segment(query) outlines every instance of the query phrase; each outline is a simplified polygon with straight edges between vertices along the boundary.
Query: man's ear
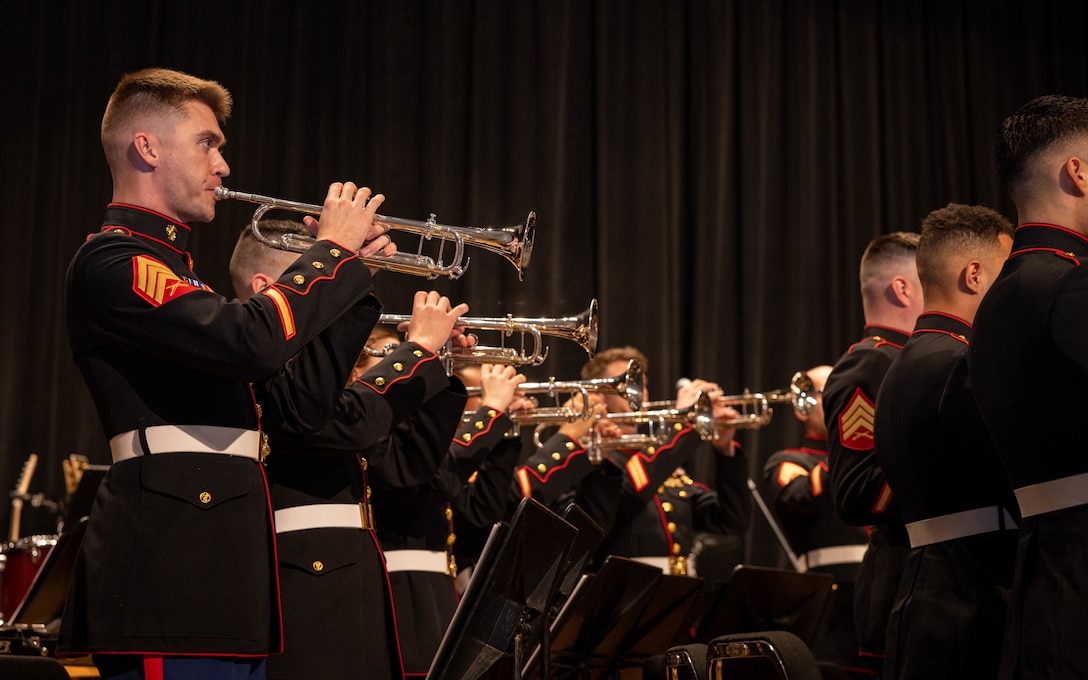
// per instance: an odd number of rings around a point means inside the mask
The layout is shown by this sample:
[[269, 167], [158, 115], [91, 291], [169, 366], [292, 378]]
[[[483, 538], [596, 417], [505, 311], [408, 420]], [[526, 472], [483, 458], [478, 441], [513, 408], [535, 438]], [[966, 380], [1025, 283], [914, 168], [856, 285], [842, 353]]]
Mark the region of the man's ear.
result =
[[893, 298], [901, 307], [909, 307], [914, 296], [918, 294], [909, 279], [903, 276], [894, 276], [890, 283], [890, 291]]
[[276, 281], [264, 273], [257, 273], [251, 278], [250, 285], [252, 292], [256, 294], [271, 286]]
[[973, 260], [966, 265], [962, 273], [963, 284], [966, 290], [972, 293], [979, 293], [982, 288], [982, 266], [980, 262]]
[[1063, 166], [1063, 173], [1071, 188], [1074, 191], [1080, 196], [1088, 196], [1088, 163], [1077, 156], [1073, 156], [1067, 160]]
[[159, 163], [159, 154], [155, 137], [151, 133], [143, 132], [138, 132], [134, 135], [133, 142], [133, 150], [137, 157], [145, 164], [150, 167], [156, 167]]

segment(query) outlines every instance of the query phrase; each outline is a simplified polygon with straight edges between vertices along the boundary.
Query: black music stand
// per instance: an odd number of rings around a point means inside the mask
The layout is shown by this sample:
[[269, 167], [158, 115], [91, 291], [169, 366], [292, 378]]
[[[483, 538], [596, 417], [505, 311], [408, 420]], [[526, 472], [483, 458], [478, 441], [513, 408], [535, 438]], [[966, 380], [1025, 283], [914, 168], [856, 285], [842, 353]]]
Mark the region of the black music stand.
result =
[[87, 465], [82, 469], [78, 483], [75, 489], [65, 502], [64, 511], [61, 526], [62, 533], [73, 528], [77, 528], [83, 519], [89, 516], [99, 486], [106, 473], [110, 469], [110, 465]]
[[82, 520], [74, 527], [59, 535], [55, 545], [45, 557], [26, 594], [5, 624], [4, 628], [34, 627], [50, 633], [58, 632], [81, 541], [86, 529], [86, 520]]
[[17, 606], [0, 630], [8, 634], [16, 630], [21, 635], [27, 631], [52, 636], [58, 631], [72, 577], [80, 545], [86, 530], [87, 519], [99, 486], [110, 466], [88, 466], [84, 471], [76, 488], [67, 502], [61, 533], [57, 537], [56, 543], [44, 559], [21, 602]]
[[508, 525], [501, 523], [495, 525], [485, 545], [468, 586], [460, 601], [426, 676], [428, 680], [477, 680], [510, 650], [516, 636], [524, 627], [526, 619], [542, 616], [559, 581], [569, 566], [567, 556], [577, 534], [575, 527], [530, 497], [521, 501]]
[[635, 668], [642, 669], [649, 657], [663, 654], [667, 649], [682, 642], [681, 632], [688, 619], [689, 613], [704, 591], [704, 582], [702, 578], [674, 575], [662, 575], [648, 604], [637, 620], [629, 635], [614, 658], [611, 668], [618, 674], [627, 669]]
[[573, 544], [569, 555], [570, 567], [559, 582], [557, 588], [556, 596], [565, 600], [571, 593], [579, 581], [586, 566], [592, 558], [604, 536], [604, 529], [574, 502], [567, 506], [562, 516], [578, 530], [578, 534]]
[[[593, 556], [604, 535], [603, 529], [583, 510], [572, 502], [564, 509], [563, 517], [577, 529], [578, 533], [568, 555], [568, 568], [559, 582], [542, 615], [533, 617], [515, 639], [515, 644], [521, 645], [519, 652], [510, 656], [524, 661], [526, 653], [539, 649], [541, 654], [543, 678], [550, 677], [550, 626], [557, 613], [556, 607], [568, 597], [577, 584], [586, 565]], [[492, 666], [484, 677], [488, 680], [508, 680], [519, 676], [521, 670], [512, 658], [506, 657]]]
[[542, 675], [542, 662], [540, 650], [534, 650], [525, 667], [523, 677], [527, 680], [566, 678], [581, 680], [597, 680], [606, 676], [612, 669], [615, 657], [621, 652], [651, 600], [663, 574], [659, 569], [627, 558], [608, 556], [596, 574], [583, 577], [565, 603], [551, 626], [549, 667], [556, 669], [556, 674], [546, 677]]
[[706, 616], [697, 624], [696, 641], [706, 644], [717, 637], [734, 633], [779, 630], [791, 632], [808, 645], [812, 645], [835, 581], [831, 574], [809, 572], [803, 573], [767, 567], [738, 565], [728, 581], [720, 590], [706, 611]]
[[4, 655], [46, 657], [55, 657], [59, 629], [79, 549], [86, 527], [86, 519], [58, 536], [56, 543], [44, 559], [27, 592], [8, 620], [0, 628], [0, 646]]

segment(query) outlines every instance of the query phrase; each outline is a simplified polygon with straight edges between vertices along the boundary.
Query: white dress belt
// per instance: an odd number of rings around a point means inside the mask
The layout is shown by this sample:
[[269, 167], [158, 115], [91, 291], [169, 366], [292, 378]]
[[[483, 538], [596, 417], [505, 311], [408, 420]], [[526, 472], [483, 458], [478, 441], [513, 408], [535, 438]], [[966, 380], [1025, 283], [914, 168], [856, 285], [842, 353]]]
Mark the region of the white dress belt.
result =
[[449, 560], [446, 551], [437, 551], [399, 549], [384, 551], [387, 572], [419, 571], [449, 574]]
[[314, 504], [274, 510], [275, 529], [277, 534], [295, 531], [322, 528], [341, 528], [367, 530], [371, 528], [367, 506], [363, 504]]
[[1021, 487], [1014, 490], [1021, 512], [1021, 516], [1025, 518], [1081, 505], [1088, 504], [1088, 472]]
[[997, 506], [990, 506], [950, 514], [906, 524], [906, 526], [912, 549], [936, 543], [1003, 530], [1014, 530], [1018, 528], [1016, 522], [1006, 510]]
[[149, 426], [143, 430], [147, 445], [147, 452], [142, 445], [139, 430], [131, 430], [115, 436], [109, 441], [114, 463], [151, 453], [189, 452], [222, 454], [240, 456], [258, 460], [260, 455], [261, 433], [256, 430], [216, 426], [196, 425], [177, 426], [171, 425]]
[[867, 544], [850, 544], [846, 545], [832, 546], [810, 550], [801, 556], [801, 561], [806, 570], [822, 566], [859, 563], [861, 562], [868, 548]]

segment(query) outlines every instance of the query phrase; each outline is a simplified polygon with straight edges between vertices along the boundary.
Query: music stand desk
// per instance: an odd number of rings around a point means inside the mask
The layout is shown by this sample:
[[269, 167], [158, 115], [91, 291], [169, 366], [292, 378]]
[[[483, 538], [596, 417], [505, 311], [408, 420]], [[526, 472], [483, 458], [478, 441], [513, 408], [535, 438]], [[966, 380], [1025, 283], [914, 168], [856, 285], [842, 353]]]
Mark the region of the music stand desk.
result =
[[808, 645], [812, 644], [832, 590], [834, 579], [830, 574], [808, 572], [804, 573], [768, 567], [737, 565], [728, 582], [722, 586], [706, 611], [706, 615], [697, 626], [696, 641], [706, 643], [721, 635], [769, 630], [785, 630], [794, 634]]
[[531, 498], [525, 498], [520, 503], [508, 525], [497, 522], [489, 536], [465, 593], [462, 597], [426, 676], [427, 680], [476, 680], [508, 652], [515, 637], [527, 618], [542, 615], [568, 565], [567, 556], [577, 533], [575, 527]]

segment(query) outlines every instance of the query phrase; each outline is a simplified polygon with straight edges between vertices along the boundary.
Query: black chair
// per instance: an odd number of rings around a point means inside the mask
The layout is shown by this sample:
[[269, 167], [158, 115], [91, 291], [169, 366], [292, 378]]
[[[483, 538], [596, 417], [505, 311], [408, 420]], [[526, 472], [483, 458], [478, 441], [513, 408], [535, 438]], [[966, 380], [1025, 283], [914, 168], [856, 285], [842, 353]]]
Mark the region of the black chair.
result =
[[664, 673], [659, 676], [650, 676], [644, 671], [643, 680], [703, 680], [707, 680], [707, 645], [699, 643], [670, 647], [664, 655]]
[[721, 636], [715, 639], [707, 646], [706, 664], [708, 680], [823, 680], [824, 676], [820, 666], [809, 649], [799, 637], [787, 631], [771, 630], [751, 633], [740, 633]]

